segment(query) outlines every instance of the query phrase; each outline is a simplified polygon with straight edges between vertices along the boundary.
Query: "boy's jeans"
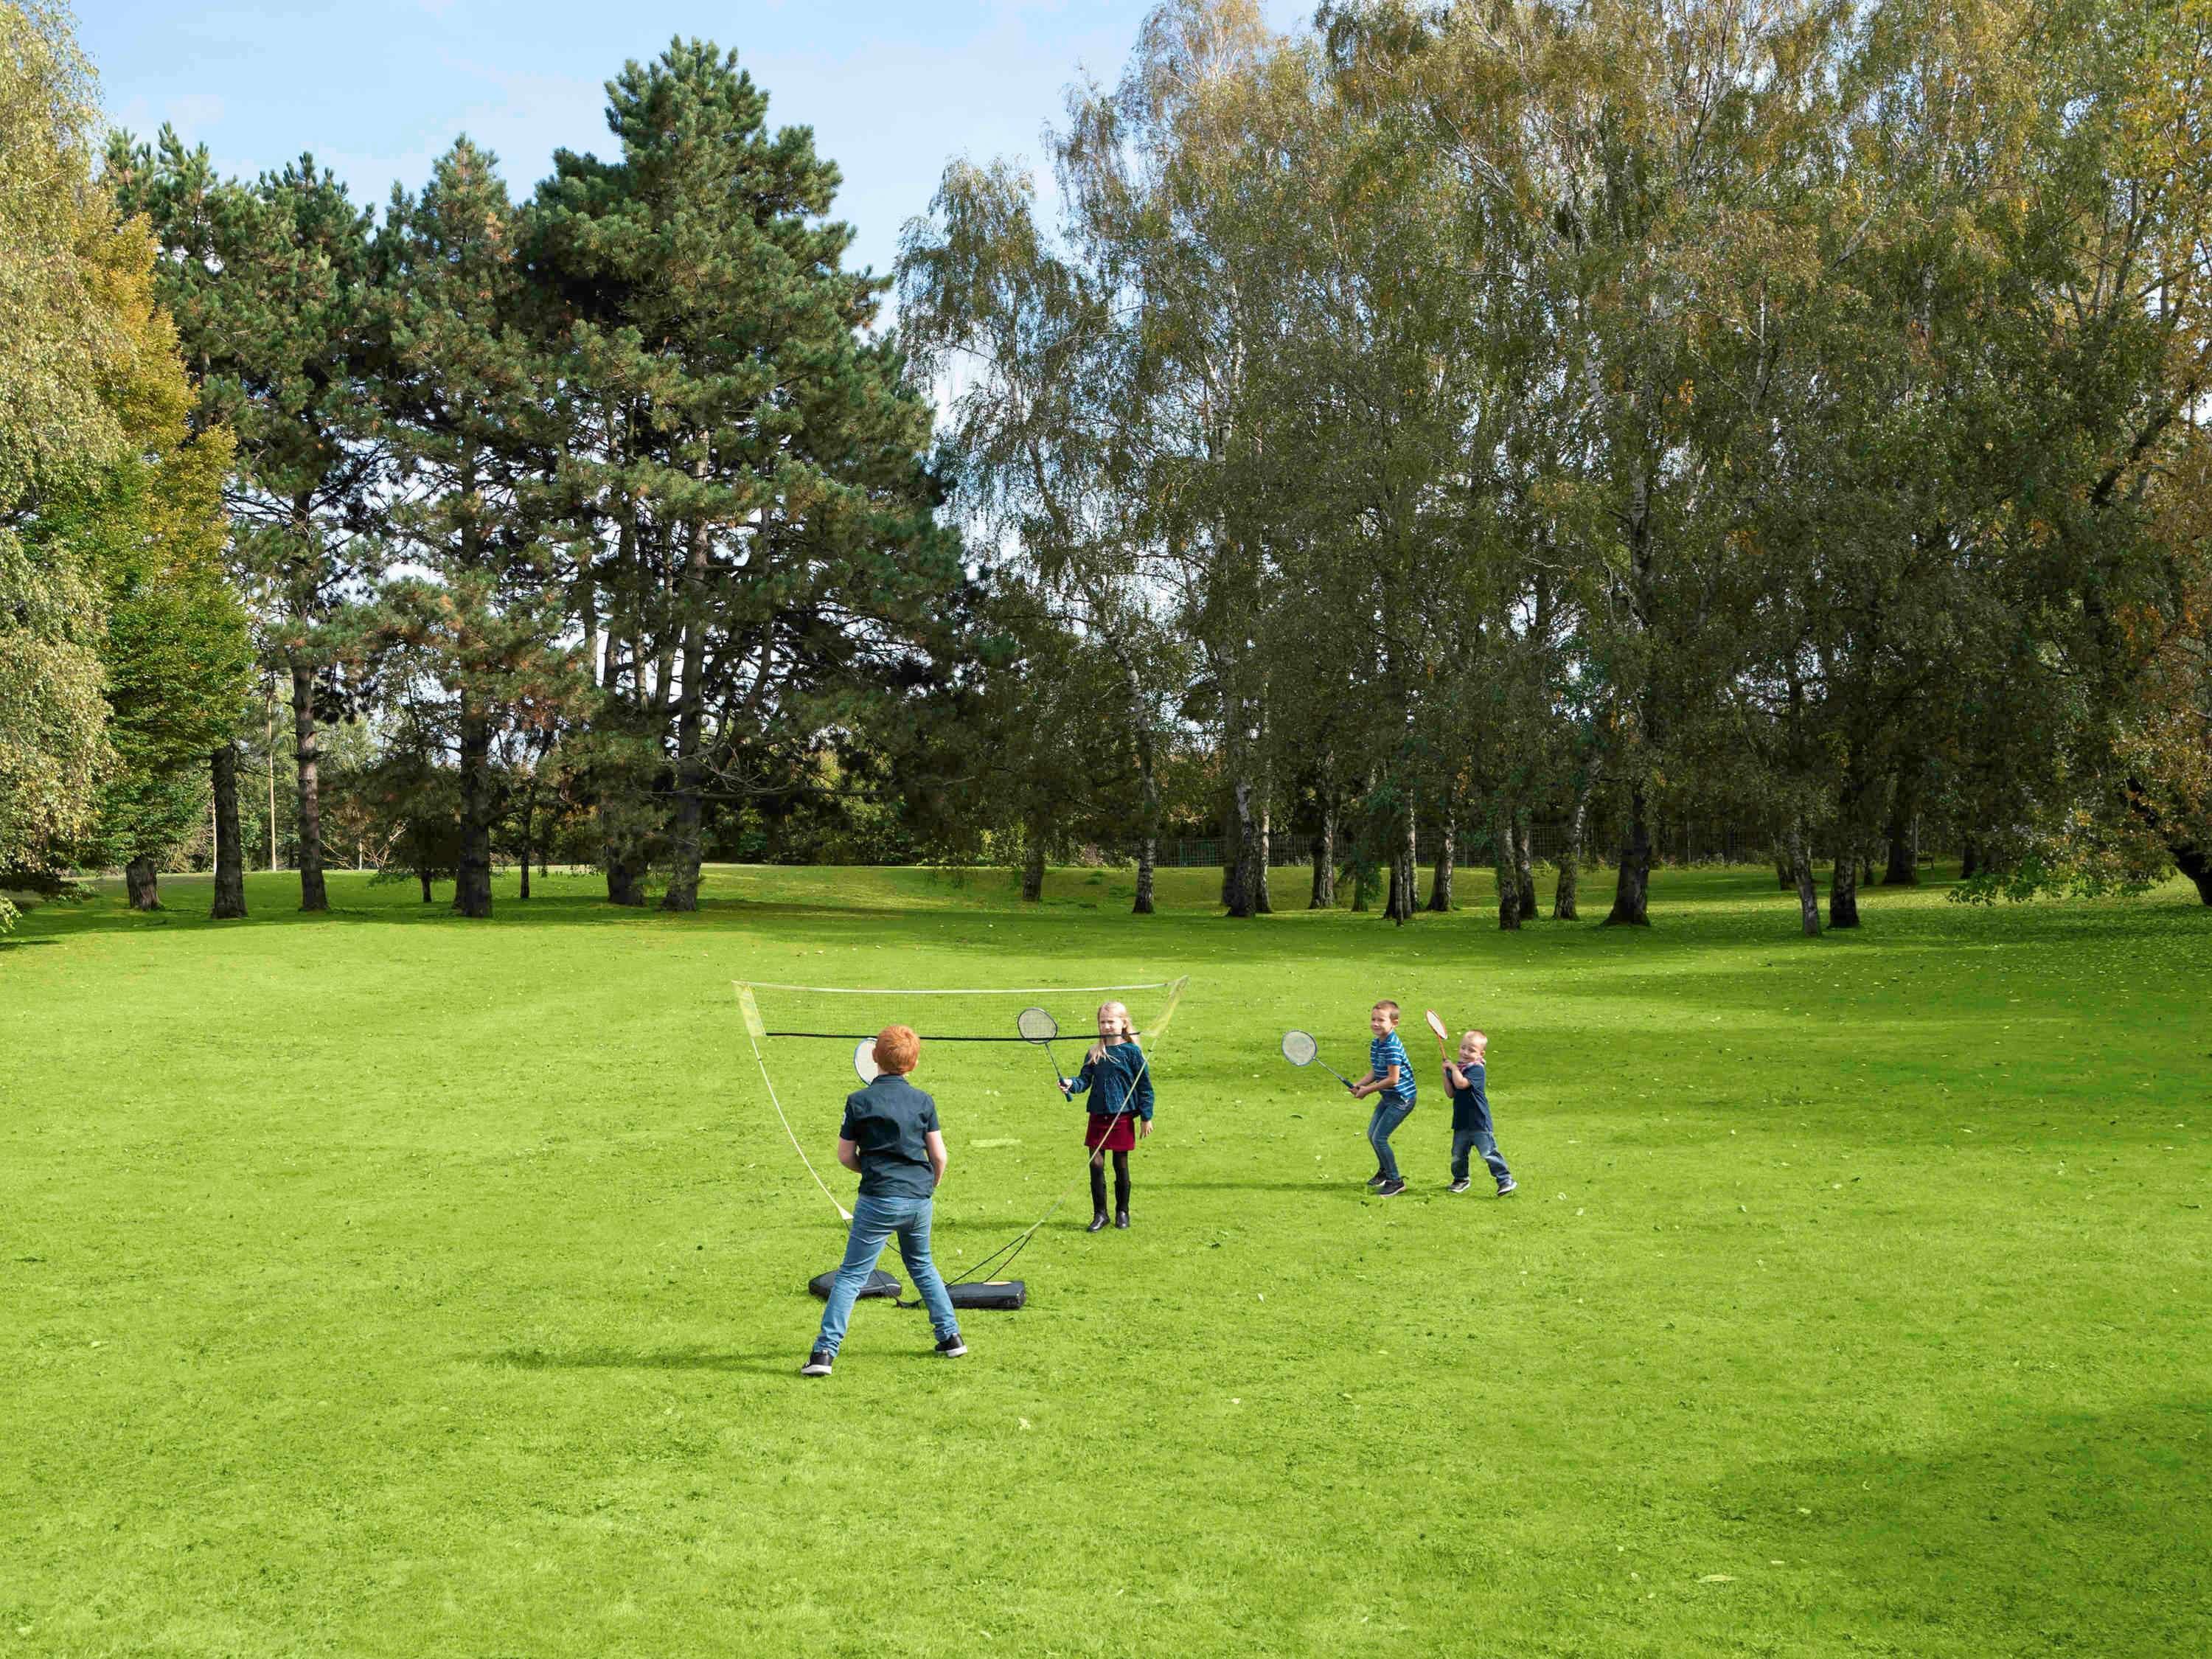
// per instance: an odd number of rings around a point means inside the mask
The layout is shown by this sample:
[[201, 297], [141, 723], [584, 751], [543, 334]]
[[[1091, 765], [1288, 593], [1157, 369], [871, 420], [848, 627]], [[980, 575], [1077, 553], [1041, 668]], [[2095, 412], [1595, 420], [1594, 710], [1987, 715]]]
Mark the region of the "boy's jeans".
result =
[[1381, 1095], [1367, 1130], [1368, 1138], [1376, 1153], [1381, 1172], [1387, 1179], [1394, 1182], [1402, 1178], [1388, 1139], [1407, 1117], [1414, 1108], [1413, 1102], [1395, 1102], [1387, 1095]]
[[1510, 1177], [1510, 1171], [1498, 1148], [1493, 1132], [1486, 1123], [1479, 1127], [1455, 1130], [1453, 1136], [1451, 1172], [1455, 1181], [1467, 1179], [1469, 1172], [1469, 1152], [1479, 1149], [1492, 1177], [1501, 1184]]
[[929, 1198], [860, 1195], [854, 1200], [847, 1249], [827, 1300], [816, 1347], [834, 1356], [841, 1346], [854, 1303], [889, 1239], [896, 1233], [902, 1259], [929, 1315], [935, 1334], [940, 1340], [957, 1333], [957, 1321], [945, 1286], [931, 1257], [929, 1241], [933, 1202]]

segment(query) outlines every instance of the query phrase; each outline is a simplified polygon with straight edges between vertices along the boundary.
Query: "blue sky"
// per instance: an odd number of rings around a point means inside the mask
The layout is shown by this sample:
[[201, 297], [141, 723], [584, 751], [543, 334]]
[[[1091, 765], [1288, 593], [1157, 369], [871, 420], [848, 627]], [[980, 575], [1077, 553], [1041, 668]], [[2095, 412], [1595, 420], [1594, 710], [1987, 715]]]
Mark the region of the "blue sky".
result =
[[[109, 120], [149, 137], [166, 119], [190, 142], [205, 142], [222, 170], [248, 176], [308, 149], [347, 182], [356, 199], [382, 207], [394, 180], [417, 188], [435, 157], [462, 131], [496, 152], [518, 199], [546, 173], [556, 147], [610, 154], [602, 84], [629, 58], [650, 58], [675, 34], [703, 36], [730, 48], [771, 96], [770, 123], [812, 125], [819, 149], [839, 163], [846, 180], [836, 211], [859, 231], [853, 262], [888, 270], [903, 221], [925, 209], [949, 157], [1017, 155], [1038, 162], [1042, 127], [1059, 118], [1066, 87], [1085, 72], [1109, 83], [1118, 77], [1149, 0], [733, 0], [720, 5], [644, 0], [398, 0], [202, 5], [185, 0], [76, 0], [80, 40], [98, 68]], [[1266, 0], [1269, 21], [1287, 29], [1310, 17], [1313, 0]]]

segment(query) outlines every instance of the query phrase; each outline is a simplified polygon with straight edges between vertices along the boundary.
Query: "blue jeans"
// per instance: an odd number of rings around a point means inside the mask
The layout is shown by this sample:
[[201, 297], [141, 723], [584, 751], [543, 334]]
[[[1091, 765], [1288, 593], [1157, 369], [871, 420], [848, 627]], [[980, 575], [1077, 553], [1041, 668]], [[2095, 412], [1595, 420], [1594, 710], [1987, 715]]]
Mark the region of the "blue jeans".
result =
[[1492, 1129], [1486, 1123], [1480, 1127], [1455, 1129], [1453, 1135], [1451, 1173], [1455, 1181], [1467, 1179], [1469, 1173], [1469, 1153], [1479, 1150], [1494, 1180], [1502, 1184], [1510, 1178], [1510, 1172], [1498, 1147]]
[[1388, 1179], [1394, 1182], [1401, 1178], [1389, 1139], [1410, 1115], [1414, 1107], [1412, 1102], [1395, 1102], [1387, 1095], [1377, 1096], [1377, 1102], [1368, 1127], [1367, 1137], [1375, 1152], [1381, 1173]]
[[827, 1299], [816, 1348], [834, 1355], [842, 1345], [854, 1303], [890, 1237], [896, 1233], [904, 1263], [929, 1315], [934, 1332], [939, 1341], [957, 1333], [957, 1322], [946, 1287], [932, 1259], [929, 1243], [933, 1202], [929, 1198], [856, 1196], [846, 1252]]

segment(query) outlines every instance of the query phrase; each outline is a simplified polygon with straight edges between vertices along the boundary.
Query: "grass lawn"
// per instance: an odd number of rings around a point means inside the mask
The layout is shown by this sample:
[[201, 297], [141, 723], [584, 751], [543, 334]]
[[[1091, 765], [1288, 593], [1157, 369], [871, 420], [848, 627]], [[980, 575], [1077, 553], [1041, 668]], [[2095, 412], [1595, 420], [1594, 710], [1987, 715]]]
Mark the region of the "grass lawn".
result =
[[[1859, 934], [1800, 939], [1794, 899], [1759, 871], [1660, 875], [1649, 933], [1544, 922], [1501, 935], [1482, 876], [1462, 878], [1465, 912], [1395, 929], [1375, 915], [1212, 916], [1213, 872], [1164, 872], [1161, 915], [1128, 917], [1126, 874], [1055, 871], [1043, 906], [1020, 908], [1003, 872], [718, 869], [696, 916], [614, 911], [596, 877], [556, 877], [485, 925], [338, 873], [330, 916], [299, 918], [293, 877], [252, 879], [250, 923], [206, 923], [204, 885], [165, 881], [172, 913], [135, 917], [114, 897], [28, 915], [0, 963], [0, 1654], [771, 1654], [2199, 1655], [2212, 1646], [2212, 921], [2179, 885], [2138, 902], [1972, 910], [1926, 890], [1872, 892]], [[784, 1140], [748, 1056], [729, 981], [1004, 986], [1167, 979], [1191, 987], [1155, 1058], [1159, 1129], [1136, 1156], [1136, 1227], [1090, 1237], [1079, 1192], [1027, 1251], [1028, 1309], [968, 1315], [969, 1359], [934, 1360], [921, 1314], [863, 1304], [832, 1380], [797, 1377], [819, 1311], [804, 1281], [837, 1259], [842, 1231]], [[1030, 1053], [926, 1048], [956, 1162], [938, 1206], [939, 1259], [957, 1267], [1030, 1220], [1079, 1169], [1079, 1123]], [[1404, 1001], [1424, 1101], [1397, 1140], [1413, 1190], [1371, 1200], [1363, 1107], [1276, 1054], [1285, 1025], [1310, 1026], [1341, 1069], [1362, 1066], [1367, 1005]], [[1420, 1006], [1486, 1026], [1500, 1139], [1522, 1185], [1509, 1200], [1443, 1191], [1448, 1127]], [[782, 1044], [776, 1083], [825, 1170], [851, 1045]]]

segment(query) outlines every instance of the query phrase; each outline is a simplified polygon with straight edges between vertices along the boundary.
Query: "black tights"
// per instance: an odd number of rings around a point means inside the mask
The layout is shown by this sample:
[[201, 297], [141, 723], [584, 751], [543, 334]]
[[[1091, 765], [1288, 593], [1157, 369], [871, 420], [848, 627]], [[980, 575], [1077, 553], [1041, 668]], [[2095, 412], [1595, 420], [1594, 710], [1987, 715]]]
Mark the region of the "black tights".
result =
[[[1114, 1169], [1115, 1209], [1125, 1213], [1129, 1207], [1131, 1188], [1127, 1151], [1115, 1150], [1111, 1152]], [[1103, 1159], [1094, 1152], [1090, 1166], [1090, 1182], [1095, 1212], [1103, 1213], [1106, 1208], [1105, 1172]]]

